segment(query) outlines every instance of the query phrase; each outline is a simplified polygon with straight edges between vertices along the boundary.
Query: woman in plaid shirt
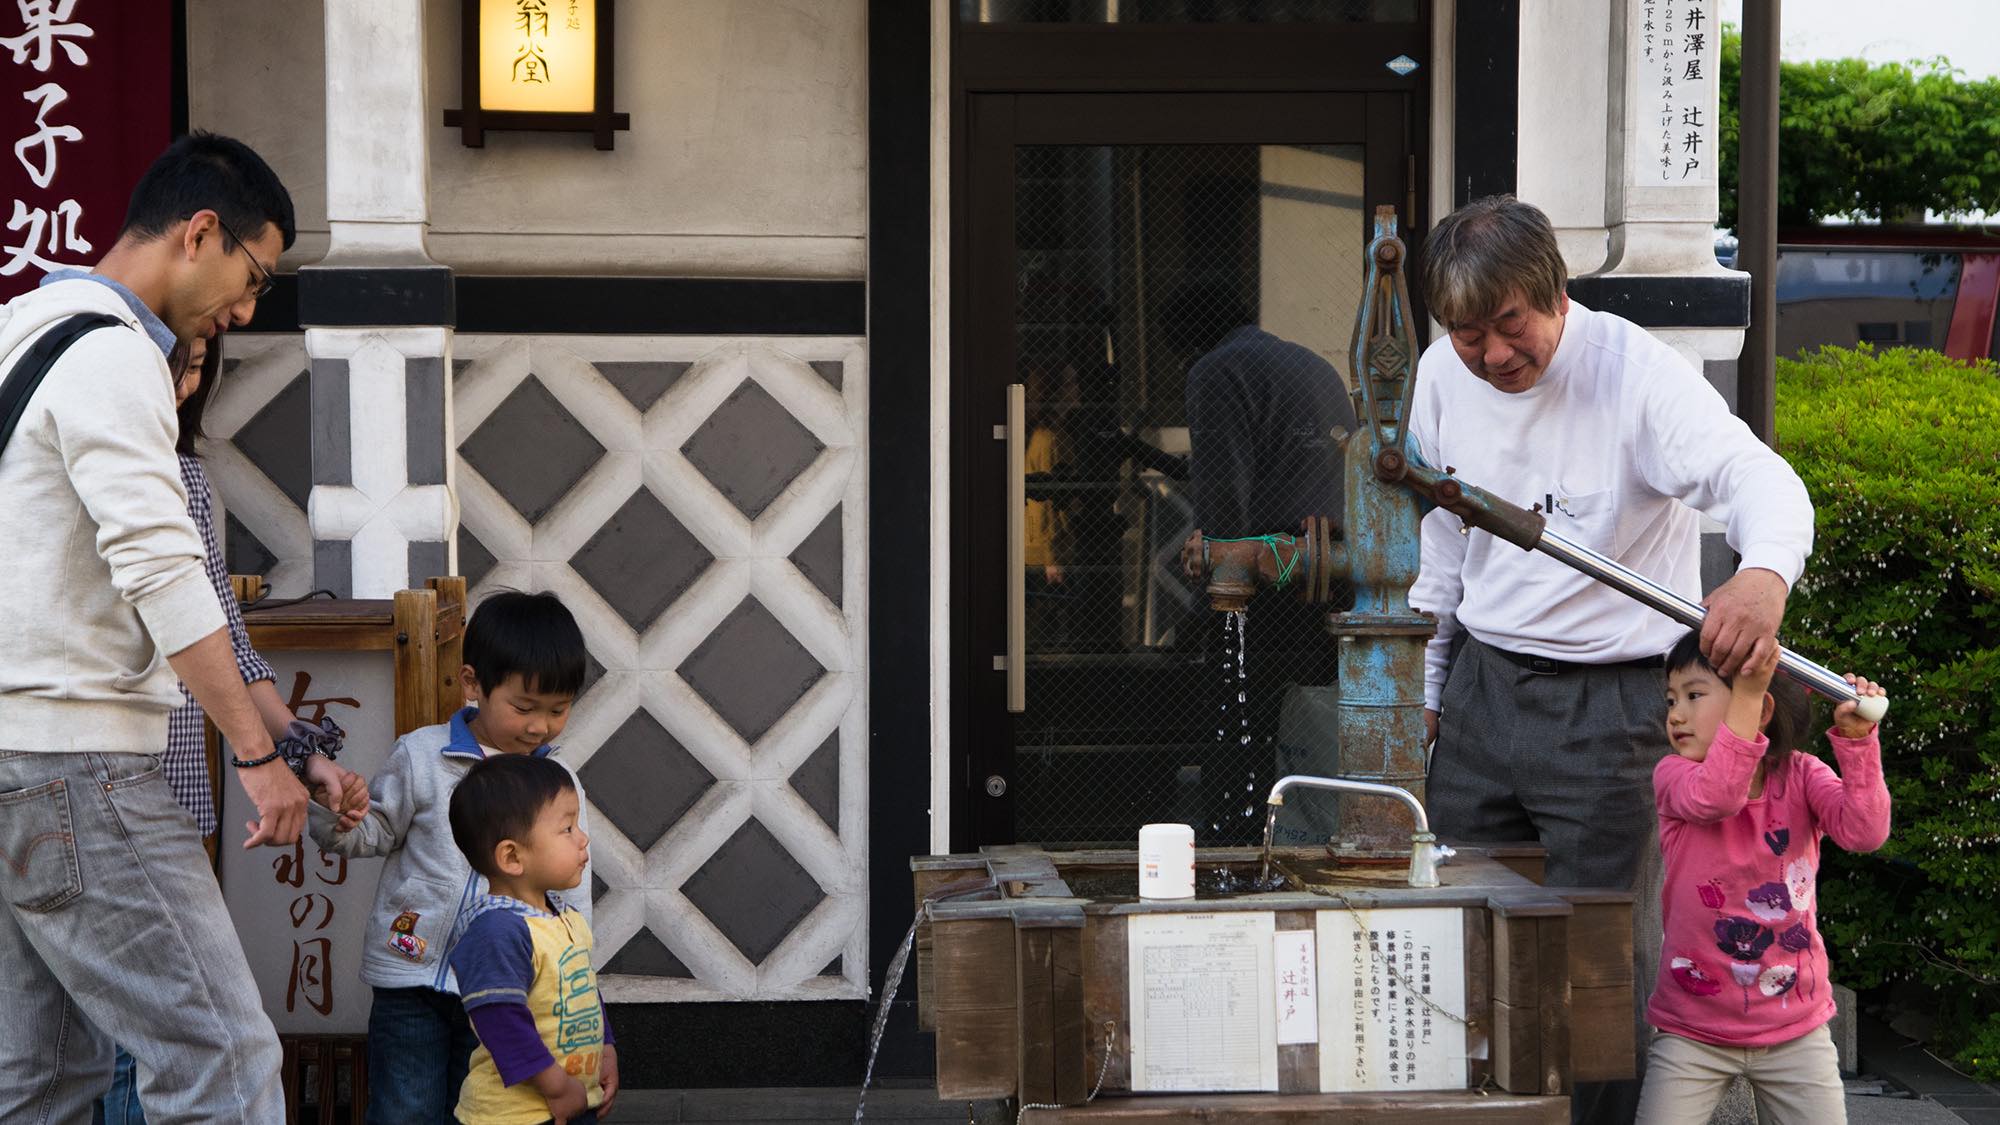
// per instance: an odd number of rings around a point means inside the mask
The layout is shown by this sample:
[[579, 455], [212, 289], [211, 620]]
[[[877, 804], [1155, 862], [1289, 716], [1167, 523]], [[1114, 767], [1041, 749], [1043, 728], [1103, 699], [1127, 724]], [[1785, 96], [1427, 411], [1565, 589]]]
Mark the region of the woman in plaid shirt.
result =
[[[176, 374], [176, 395], [180, 428], [178, 443], [180, 473], [187, 495], [189, 512], [204, 544], [205, 569], [226, 616], [237, 667], [265, 724], [278, 744], [292, 736], [295, 717], [275, 688], [275, 671], [251, 646], [214, 527], [213, 496], [202, 464], [193, 448], [201, 433], [201, 416], [216, 384], [221, 358], [220, 342], [198, 338], [178, 345], [169, 361]], [[170, 715], [168, 743], [160, 760], [174, 797], [193, 817], [203, 837], [217, 833], [217, 812], [207, 767], [204, 711], [182, 684], [184, 703]], [[319, 802], [341, 814], [341, 830], [352, 828], [366, 812], [369, 800], [365, 778], [339, 766], [322, 754], [315, 752], [294, 768]], [[112, 1086], [103, 1099], [95, 1119], [98, 1125], [143, 1125], [133, 1060], [122, 1048], [118, 1049]]]

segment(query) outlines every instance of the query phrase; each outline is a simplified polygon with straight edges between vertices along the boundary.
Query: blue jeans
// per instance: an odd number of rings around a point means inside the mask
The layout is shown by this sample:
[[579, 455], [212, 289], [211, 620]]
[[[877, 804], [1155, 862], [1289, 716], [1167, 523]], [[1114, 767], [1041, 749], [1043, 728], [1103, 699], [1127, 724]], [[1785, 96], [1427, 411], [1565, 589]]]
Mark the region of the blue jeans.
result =
[[145, 1125], [145, 1119], [137, 1091], [136, 1065], [131, 1055], [120, 1047], [116, 1049], [112, 1085], [93, 1107], [92, 1125]]
[[92, 1104], [111, 1082], [114, 1040], [136, 1058], [139, 1089], [154, 1125], [228, 1122], [262, 1125], [283, 1120], [279, 1047], [192, 817], [175, 801], [156, 758], [148, 754], [0, 752], [0, 914], [0, 1120], [12, 1125], [74, 1125], [91, 1120]]
[[368, 1026], [369, 1099], [366, 1114], [367, 1125], [453, 1125], [455, 1108], [477, 1040], [458, 996], [422, 987], [378, 988], [374, 992]]

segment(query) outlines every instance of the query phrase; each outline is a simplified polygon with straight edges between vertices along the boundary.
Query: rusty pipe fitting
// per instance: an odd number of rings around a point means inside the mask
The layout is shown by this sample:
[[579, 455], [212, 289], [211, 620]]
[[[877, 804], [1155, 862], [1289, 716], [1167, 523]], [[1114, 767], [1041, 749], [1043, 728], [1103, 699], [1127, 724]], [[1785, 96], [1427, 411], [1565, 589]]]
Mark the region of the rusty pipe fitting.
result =
[[[1316, 580], [1324, 564], [1313, 544], [1325, 536], [1306, 535], [1269, 538], [1211, 539], [1196, 531], [1182, 547], [1183, 572], [1191, 579], [1204, 581], [1211, 608], [1219, 612], [1243, 611], [1261, 588], [1296, 585], [1302, 598], [1313, 602], [1312, 591], [1322, 584]], [[1328, 521], [1308, 520], [1309, 530]]]

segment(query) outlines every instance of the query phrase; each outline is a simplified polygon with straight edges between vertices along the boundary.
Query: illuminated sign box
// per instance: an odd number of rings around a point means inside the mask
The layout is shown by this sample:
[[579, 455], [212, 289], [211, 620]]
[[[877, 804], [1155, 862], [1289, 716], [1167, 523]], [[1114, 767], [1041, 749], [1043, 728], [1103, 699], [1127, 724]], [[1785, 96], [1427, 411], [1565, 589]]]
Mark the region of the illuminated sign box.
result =
[[444, 125], [461, 129], [464, 145], [482, 148], [486, 130], [506, 129], [592, 133], [596, 149], [612, 150], [614, 131], [629, 129], [629, 115], [612, 111], [614, 0], [462, 0], [462, 72], [464, 108], [444, 112]]

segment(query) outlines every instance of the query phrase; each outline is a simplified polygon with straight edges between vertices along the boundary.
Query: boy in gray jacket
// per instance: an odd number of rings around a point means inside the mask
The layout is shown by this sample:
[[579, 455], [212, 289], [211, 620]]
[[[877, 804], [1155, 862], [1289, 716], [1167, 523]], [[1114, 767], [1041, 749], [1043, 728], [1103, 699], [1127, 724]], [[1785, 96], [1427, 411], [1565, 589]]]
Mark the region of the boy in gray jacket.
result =
[[[361, 976], [375, 990], [368, 1028], [370, 1086], [366, 1120], [372, 1125], [448, 1125], [477, 1040], [461, 1004], [448, 959], [475, 905], [487, 895], [486, 880], [473, 871], [456, 845], [448, 818], [451, 792], [475, 763], [496, 754], [550, 755], [585, 676], [585, 645], [575, 619], [554, 595], [502, 592], [480, 603], [466, 628], [460, 683], [469, 704], [448, 722], [404, 734], [370, 787], [370, 811], [354, 829], [342, 834], [333, 815], [313, 815], [312, 836], [323, 849], [353, 857], [386, 856], [363, 952]], [[588, 915], [588, 890], [576, 903]]]

